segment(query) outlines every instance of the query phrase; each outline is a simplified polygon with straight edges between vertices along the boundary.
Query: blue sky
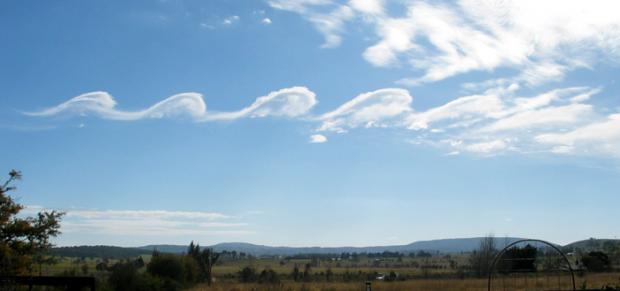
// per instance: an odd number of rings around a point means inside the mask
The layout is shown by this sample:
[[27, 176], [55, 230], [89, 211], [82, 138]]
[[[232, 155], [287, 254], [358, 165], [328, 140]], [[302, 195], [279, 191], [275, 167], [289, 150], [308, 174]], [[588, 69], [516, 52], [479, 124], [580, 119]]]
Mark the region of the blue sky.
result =
[[30, 214], [44, 208], [67, 211], [57, 245], [106, 244], [133, 246], [154, 243], [187, 244], [191, 239], [204, 244], [238, 241], [272, 245], [325, 246], [398, 244], [427, 239], [479, 236], [488, 234], [541, 238], [561, 243], [592, 237], [617, 237], [620, 178], [620, 90], [616, 82], [620, 63], [620, 22], [615, 1], [563, 1], [562, 6], [538, 1], [398, 1], [359, 0], [169, 1], [5, 1], [0, 4], [0, 151], [0, 166], [24, 171], [15, 194]]

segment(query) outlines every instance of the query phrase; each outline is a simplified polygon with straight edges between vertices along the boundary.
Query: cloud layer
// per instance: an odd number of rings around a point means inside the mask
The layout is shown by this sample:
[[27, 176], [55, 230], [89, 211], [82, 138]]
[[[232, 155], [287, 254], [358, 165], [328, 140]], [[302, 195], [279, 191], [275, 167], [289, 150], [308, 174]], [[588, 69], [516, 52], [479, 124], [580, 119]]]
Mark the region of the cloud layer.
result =
[[[134, 236], [191, 236], [224, 235], [236, 236], [254, 234], [253, 230], [249, 229], [248, 223], [240, 221], [238, 217], [212, 212], [186, 211], [146, 210], [106, 210], [68, 209], [63, 220], [61, 231], [66, 234], [77, 233], [89, 235]], [[25, 214], [33, 214], [45, 209], [40, 206], [26, 206]]]
[[406, 89], [388, 88], [359, 94], [331, 111], [314, 115], [309, 112], [317, 102], [315, 93], [304, 87], [294, 87], [278, 90], [258, 98], [250, 105], [237, 111], [227, 112], [208, 111], [200, 93], [177, 94], [143, 110], [125, 111], [117, 109], [115, 100], [106, 92], [94, 92], [81, 95], [59, 105], [36, 112], [27, 113], [36, 116], [52, 116], [65, 114], [94, 115], [102, 118], [125, 121], [152, 118], [167, 118], [184, 117], [199, 122], [233, 120], [241, 118], [283, 117], [317, 124], [310, 138], [309, 143], [323, 143], [328, 141], [326, 134], [341, 134], [357, 128], [394, 128], [405, 130], [410, 136], [409, 142], [437, 146], [452, 154], [467, 152], [488, 155], [509, 152], [527, 153], [548, 152], [561, 154], [611, 155], [620, 157], [620, 113], [603, 113], [588, 101], [602, 90], [598, 88], [574, 87], [551, 90], [531, 96], [519, 96], [519, 84], [514, 83], [507, 86], [500, 85], [472, 95], [459, 96], [445, 104], [421, 111], [414, 108], [413, 98]]
[[534, 84], [563, 78], [566, 72], [576, 68], [593, 66], [597, 60], [608, 58], [618, 62], [620, 58], [620, 20], [614, 12], [620, 10], [620, 3], [612, 0], [587, 1], [571, 0], [563, 2], [523, 0], [460, 0], [447, 3], [432, 1], [390, 1], [398, 15], [391, 15], [386, 7], [389, 1], [371, 0], [352, 0], [347, 3], [328, 0], [301, 0], [285, 1], [273, 0], [269, 2], [273, 8], [297, 13], [312, 23], [325, 37], [324, 47], [334, 47], [340, 44], [348, 26], [358, 26], [360, 22], [369, 26], [376, 40], [362, 52], [363, 58], [370, 63], [379, 67], [401, 66], [420, 73], [416, 76], [403, 78], [399, 84], [412, 85], [440, 80], [456, 75], [474, 71], [493, 71], [499, 68], [511, 68], [519, 71], [513, 78], [528, 84]]
[[411, 75], [395, 81], [399, 85], [407, 86], [433, 82], [476, 71], [493, 72], [493, 77], [460, 84], [465, 93], [453, 94], [450, 102], [431, 108], [418, 110], [409, 91], [401, 88], [385, 88], [357, 95], [333, 109], [323, 113], [310, 113], [317, 103], [316, 94], [305, 87], [284, 88], [257, 98], [248, 106], [235, 111], [218, 111], [209, 109], [200, 93], [181, 93], [167, 98], [147, 108], [133, 111], [119, 109], [116, 101], [108, 92], [91, 92], [73, 98], [59, 105], [25, 114], [36, 116], [80, 115], [127, 121], [160, 118], [185, 118], [196, 122], [229, 121], [244, 118], [280, 117], [314, 123], [314, 130], [309, 133], [309, 143], [325, 143], [331, 135], [363, 128], [396, 128], [407, 132], [410, 143], [431, 145], [445, 149], [450, 155], [465, 152], [487, 155], [510, 152], [598, 155], [620, 157], [620, 126], [618, 109], [598, 107], [589, 100], [603, 90], [595, 86], [575, 87], [561, 85], [555, 89], [538, 90], [542, 84], [563, 79], [567, 73], [578, 68], [592, 69], [601, 61], [616, 63], [620, 60], [620, 20], [616, 11], [620, 10], [620, 2], [610, 0], [546, 2], [529, 0], [457, 0], [452, 2], [360, 0], [341, 1], [329, 0], [266, 0], [272, 8], [296, 13], [311, 23], [325, 38], [322, 48], [334, 48], [342, 43], [350, 26], [369, 28], [370, 34], [366, 47], [359, 52], [364, 60], [377, 67], [411, 68]]

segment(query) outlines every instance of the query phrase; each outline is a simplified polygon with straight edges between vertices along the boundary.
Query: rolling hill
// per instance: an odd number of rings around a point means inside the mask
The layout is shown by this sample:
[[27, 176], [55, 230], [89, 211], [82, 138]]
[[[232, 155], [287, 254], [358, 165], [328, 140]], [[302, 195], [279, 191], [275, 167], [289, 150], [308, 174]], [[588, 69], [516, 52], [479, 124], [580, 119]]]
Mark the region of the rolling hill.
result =
[[[257, 256], [271, 255], [284, 256], [299, 254], [324, 254], [349, 252], [365, 253], [377, 253], [385, 251], [407, 253], [419, 251], [449, 253], [470, 252], [476, 249], [480, 243], [481, 237], [468, 238], [444, 239], [435, 240], [419, 241], [404, 245], [357, 247], [292, 247], [270, 246], [239, 242], [222, 243], [208, 246], [218, 252], [227, 251], [243, 252]], [[127, 258], [150, 254], [154, 249], [166, 253], [183, 253], [187, 250], [187, 245], [163, 245], [150, 245], [134, 248], [110, 246], [87, 246], [57, 247], [52, 249], [52, 253], [59, 256], [74, 257], [90, 257]], [[566, 251], [578, 249], [587, 251], [604, 249], [606, 245], [613, 244], [620, 246], [620, 240], [602, 239], [590, 239], [575, 242], [562, 247]], [[503, 238], [496, 238], [496, 246], [500, 248], [519, 239], [514, 237], [507, 237]]]
[[[471, 238], [444, 239], [414, 242], [406, 245], [379, 246], [359, 247], [278, 247], [236, 242], [237, 243], [222, 243], [210, 246], [208, 246], [218, 252], [225, 251], [233, 251], [242, 252], [254, 255], [277, 255], [312, 254], [321, 254], [351, 252], [364, 253], [375, 253], [387, 251], [392, 252], [401, 252], [405, 253], [421, 251], [446, 253], [465, 252], [472, 251], [478, 247], [481, 237]], [[162, 252], [181, 253], [186, 251], [187, 246], [177, 245], [150, 245], [139, 248], [151, 251], [155, 249]], [[520, 239], [511, 237], [509, 238], [496, 238], [496, 245], [499, 247]]]

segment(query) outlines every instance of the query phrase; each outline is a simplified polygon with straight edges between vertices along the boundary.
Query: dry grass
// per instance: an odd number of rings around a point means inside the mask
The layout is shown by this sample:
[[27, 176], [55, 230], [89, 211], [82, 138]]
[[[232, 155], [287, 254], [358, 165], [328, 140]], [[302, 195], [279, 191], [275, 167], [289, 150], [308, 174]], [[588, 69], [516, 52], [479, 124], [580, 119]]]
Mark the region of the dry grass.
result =
[[[310, 283], [305, 283], [285, 282], [279, 285], [242, 284], [231, 282], [218, 282], [209, 288], [205, 284], [197, 286], [189, 290], [238, 291], [342, 291], [359, 291], [364, 290], [364, 283], [357, 282], [341, 283], [314, 282]], [[395, 291], [399, 290], [424, 291], [483, 291], [487, 290], [487, 279], [418, 279], [399, 282], [372, 282], [372, 290], [377, 291]], [[605, 273], [601, 274], [591, 274], [581, 277], [576, 277], [577, 290], [582, 287], [591, 288], [599, 288], [606, 284], [620, 284], [620, 273]], [[507, 286], [508, 290], [513, 291], [524, 290]]]

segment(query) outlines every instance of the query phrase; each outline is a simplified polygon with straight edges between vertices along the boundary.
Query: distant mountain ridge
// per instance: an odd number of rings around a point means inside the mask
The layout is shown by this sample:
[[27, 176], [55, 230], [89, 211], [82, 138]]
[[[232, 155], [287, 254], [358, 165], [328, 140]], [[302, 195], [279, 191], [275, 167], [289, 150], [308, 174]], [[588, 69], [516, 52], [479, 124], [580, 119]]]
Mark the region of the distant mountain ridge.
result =
[[[476, 237], [472, 238], [466, 238], [444, 239], [420, 241], [405, 245], [378, 246], [362, 247], [294, 247], [268, 246], [237, 242], [215, 244], [208, 247], [213, 249], [218, 252], [225, 251], [235, 251], [255, 255], [282, 255], [309, 254], [350, 253], [354, 252], [361, 253], [377, 253], [385, 251], [407, 253], [421, 251], [446, 253], [469, 252], [475, 250], [478, 246], [482, 237]], [[177, 245], [148, 245], [138, 248], [140, 249], [151, 250], [156, 249], [161, 252], [178, 253], [186, 252], [187, 246]], [[509, 237], [505, 238], [495, 238], [497, 247], [502, 247], [505, 245], [521, 239], [522, 238]]]
[[563, 247], [566, 250], [576, 249], [580, 249], [585, 251], [598, 250], [603, 250], [620, 247], [620, 239], [599, 239], [589, 238], [591, 239], [583, 240], [579, 241], [568, 244]]
[[[350, 253], [379, 253], [385, 251], [407, 253], [421, 251], [447, 253], [470, 252], [478, 248], [482, 237], [468, 238], [443, 239], [419, 241], [404, 245], [357, 247], [278, 247], [239, 242], [220, 243], [206, 247], [213, 248], [216, 252], [229, 251], [243, 252], [257, 256], [271, 255], [286, 256], [301, 254], [337, 254], [345, 252]], [[93, 257], [126, 258], [149, 254], [155, 249], [165, 253], [185, 253], [188, 245], [171, 245], [161, 244], [130, 248], [111, 246], [78, 246], [53, 248], [51, 252], [56, 255], [70, 257]], [[604, 249], [605, 245], [611, 243], [620, 245], [620, 240], [612, 239], [590, 239], [571, 243], [562, 247], [566, 252], [576, 248], [587, 250], [594, 249]], [[521, 239], [514, 237], [496, 237], [495, 242], [497, 248], [501, 248], [508, 244]]]
[[50, 253], [57, 256], [82, 258], [80, 257], [94, 257], [114, 259], [121, 259], [141, 256], [142, 255], [150, 254], [152, 252], [146, 249], [134, 248], [130, 248], [98, 245], [96, 246], [82, 246], [60, 247], [55, 247], [51, 249]]

